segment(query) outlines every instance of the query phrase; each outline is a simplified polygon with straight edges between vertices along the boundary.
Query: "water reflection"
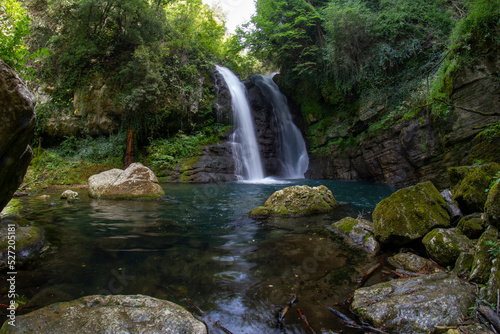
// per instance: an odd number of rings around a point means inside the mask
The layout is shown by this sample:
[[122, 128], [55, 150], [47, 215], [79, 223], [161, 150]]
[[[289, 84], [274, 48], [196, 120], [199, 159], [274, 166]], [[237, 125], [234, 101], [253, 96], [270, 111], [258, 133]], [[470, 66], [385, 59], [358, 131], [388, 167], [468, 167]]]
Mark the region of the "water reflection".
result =
[[[47, 246], [39, 258], [18, 269], [18, 292], [31, 300], [29, 307], [38, 308], [57, 301], [69, 300], [96, 293], [143, 294], [170, 300], [196, 312], [182, 296], [187, 295], [213, 319], [235, 333], [273, 333], [276, 329], [276, 305], [285, 305], [293, 293], [299, 297], [299, 306], [318, 332], [322, 328], [350, 330], [342, 326], [324, 307], [345, 299], [355, 285], [357, 280], [376, 260], [349, 248], [325, 230], [324, 226], [348, 215], [355, 216], [362, 213], [368, 218], [376, 203], [389, 195], [394, 190], [388, 187], [368, 183], [300, 180], [300, 184], [318, 185], [323, 183], [331, 189], [337, 200], [350, 203], [332, 213], [300, 218], [277, 218], [264, 222], [252, 220], [245, 214], [256, 206], [261, 205], [270, 194], [286, 185], [280, 184], [235, 184], [188, 185], [168, 184], [163, 186], [169, 199], [160, 201], [118, 201], [89, 199], [84, 190], [80, 192], [81, 203], [51, 205], [37, 201], [33, 197], [21, 198], [22, 214], [45, 229]], [[294, 311], [286, 319], [286, 331], [290, 333], [307, 333]], [[52, 198], [58, 198], [58, 192], [51, 191]]]

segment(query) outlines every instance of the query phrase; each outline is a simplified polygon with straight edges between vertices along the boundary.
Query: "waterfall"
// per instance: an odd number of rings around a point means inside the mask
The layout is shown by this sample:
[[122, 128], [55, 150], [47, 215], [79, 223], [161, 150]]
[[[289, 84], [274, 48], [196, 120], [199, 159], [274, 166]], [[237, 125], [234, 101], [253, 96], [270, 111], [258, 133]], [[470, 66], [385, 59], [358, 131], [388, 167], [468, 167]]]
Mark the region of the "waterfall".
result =
[[308, 168], [309, 160], [305, 142], [301, 133], [297, 126], [293, 122], [292, 117], [289, 109], [286, 97], [280, 92], [279, 88], [272, 79], [272, 75], [268, 76], [258, 75], [253, 82], [261, 89], [263, 96], [273, 105], [273, 111], [277, 126], [279, 149], [279, 160], [281, 165], [283, 177], [290, 179], [304, 178], [304, 174]]
[[233, 117], [235, 128], [232, 137], [233, 155], [236, 164], [235, 169], [235, 174], [239, 180], [248, 180], [252, 181], [264, 179], [264, 173], [255, 132], [254, 128], [254, 124], [249, 104], [246, 95], [246, 89], [244, 85], [235, 74], [225, 67], [216, 66], [217, 71], [222, 75], [229, 89], [231, 96], [231, 103], [233, 111]]

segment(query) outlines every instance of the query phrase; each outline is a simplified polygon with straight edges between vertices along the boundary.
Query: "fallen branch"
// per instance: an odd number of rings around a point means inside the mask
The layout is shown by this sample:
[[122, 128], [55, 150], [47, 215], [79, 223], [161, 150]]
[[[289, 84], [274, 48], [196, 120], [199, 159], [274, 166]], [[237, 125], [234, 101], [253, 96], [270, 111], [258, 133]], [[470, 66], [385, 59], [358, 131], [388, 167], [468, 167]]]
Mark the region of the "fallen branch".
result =
[[294, 306], [298, 301], [298, 299], [296, 295], [294, 294], [289, 295], [293, 298], [288, 303], [288, 304], [279, 311], [277, 315], [278, 322], [278, 326], [280, 329], [283, 325], [284, 320], [285, 316], [292, 306]]
[[490, 308], [483, 305], [478, 306], [478, 310], [482, 316], [484, 316], [487, 320], [496, 330], [500, 332], [500, 317]]
[[297, 309], [297, 313], [298, 313], [301, 319], [305, 324], [307, 328], [308, 328], [311, 333], [312, 334], [316, 334], [316, 333], [312, 327], [310, 325], [302, 310], [301, 309]]
[[353, 328], [362, 330], [366, 330], [382, 334], [388, 334], [385, 332], [369, 326], [361, 325], [358, 324], [347, 316], [341, 312], [331, 307], [327, 306], [327, 309], [338, 317], [339, 317], [342, 322], [347, 326]]
[[221, 325], [216, 320], [215, 322], [204, 312], [195, 304], [192, 300], [182, 293], [179, 294], [188, 301], [196, 310], [212, 324], [216, 327], [222, 330], [224, 333], [229, 334], [233, 334], [233, 333]]
[[381, 263], [378, 263], [369, 269], [358, 282], [354, 290], [351, 294], [343, 303], [345, 305], [350, 304], [354, 296], [354, 292], [358, 289], [362, 287], [371, 276], [381, 265]]

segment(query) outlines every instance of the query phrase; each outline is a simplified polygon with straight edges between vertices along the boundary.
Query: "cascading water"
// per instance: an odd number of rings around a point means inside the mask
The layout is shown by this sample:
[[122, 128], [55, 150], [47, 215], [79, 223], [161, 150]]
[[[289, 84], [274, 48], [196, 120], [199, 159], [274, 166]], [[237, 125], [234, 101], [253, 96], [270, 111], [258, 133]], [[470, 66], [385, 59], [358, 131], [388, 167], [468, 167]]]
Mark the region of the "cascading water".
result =
[[246, 95], [246, 88], [235, 74], [225, 67], [217, 66], [216, 69], [223, 77], [229, 89], [231, 96], [231, 101], [233, 112], [233, 117], [235, 125], [235, 129], [232, 137], [233, 155], [236, 163], [235, 174], [239, 180], [245, 180], [254, 181], [264, 179], [264, 173], [255, 132], [254, 125], [249, 104]]
[[271, 76], [258, 75], [253, 81], [261, 90], [263, 95], [272, 105], [277, 127], [279, 146], [279, 159], [282, 169], [283, 178], [292, 179], [304, 178], [304, 174], [308, 168], [309, 160], [306, 145], [301, 132], [293, 122], [286, 98], [280, 91], [278, 86], [274, 82]]

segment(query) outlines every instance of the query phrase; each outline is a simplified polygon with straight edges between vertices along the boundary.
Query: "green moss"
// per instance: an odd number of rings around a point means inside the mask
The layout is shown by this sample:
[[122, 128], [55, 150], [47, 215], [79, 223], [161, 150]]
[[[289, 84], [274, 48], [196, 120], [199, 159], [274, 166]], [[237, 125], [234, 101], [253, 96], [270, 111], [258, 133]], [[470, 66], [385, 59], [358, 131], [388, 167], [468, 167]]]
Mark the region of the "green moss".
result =
[[500, 165], [495, 163], [478, 166], [466, 166], [449, 168], [448, 173], [450, 178], [451, 188], [453, 195], [453, 199], [455, 199], [464, 213], [468, 214], [476, 212], [483, 212], [485, 203], [487, 198], [487, 194], [485, 191], [489, 186], [494, 177], [500, 170]]
[[439, 226], [449, 226], [450, 222], [449, 216], [446, 210], [446, 204], [443, 198], [431, 182], [427, 181], [408, 188], [401, 189], [379, 203], [376, 207], [373, 213], [373, 218], [376, 236], [381, 242], [386, 243], [391, 242], [395, 244], [401, 245], [414, 239], [421, 238], [433, 228]]

